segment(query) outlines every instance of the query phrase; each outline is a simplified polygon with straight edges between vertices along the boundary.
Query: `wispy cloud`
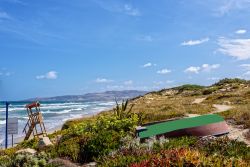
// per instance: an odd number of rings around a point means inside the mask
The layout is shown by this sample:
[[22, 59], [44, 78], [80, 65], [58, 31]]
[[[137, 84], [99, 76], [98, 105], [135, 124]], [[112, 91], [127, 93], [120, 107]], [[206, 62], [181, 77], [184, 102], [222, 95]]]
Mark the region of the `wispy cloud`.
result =
[[166, 74], [171, 73], [171, 70], [167, 69], [163, 69], [156, 72], [159, 74]]
[[191, 40], [185, 41], [180, 44], [183, 46], [189, 46], [198, 45], [209, 41], [209, 40], [208, 36], [207, 38], [205, 38], [197, 40]]
[[141, 15], [140, 11], [136, 8], [135, 9], [132, 5], [128, 4], [125, 4], [122, 11], [127, 14], [133, 16], [140, 16]]
[[238, 76], [238, 78], [249, 80], [250, 78], [250, 69], [249, 71], [245, 71], [242, 75]]
[[144, 68], [153, 67], [151, 66], [155, 66], [157, 65], [150, 62], [147, 63], [142, 66]]
[[23, 1], [19, 0], [1, 0], [3, 1], [16, 4], [20, 4], [24, 5], [25, 3]]
[[123, 14], [133, 16], [141, 16], [141, 13], [139, 9], [135, 7], [131, 4], [126, 3], [122, 3], [118, 1], [109, 1], [109, 2], [101, 0], [95, 0], [93, 1], [103, 9], [110, 12], [122, 13]]
[[250, 1], [248, 0], [223, 0], [221, 5], [215, 10], [215, 14], [218, 16], [224, 16], [224, 15], [229, 13], [234, 10], [240, 10], [245, 9], [249, 7], [250, 7]]
[[168, 80], [166, 81], [155, 81], [153, 82], [155, 86], [156, 85], [162, 85], [171, 84], [175, 82], [172, 80]]
[[201, 72], [202, 71], [206, 72], [210, 72], [212, 70], [216, 69], [220, 67], [220, 64], [210, 64], [212, 65], [208, 64], [204, 64], [200, 66], [191, 66], [184, 70], [185, 73], [193, 73], [197, 74]]
[[141, 36], [137, 36], [136, 39], [136, 40], [140, 41], [151, 42], [154, 40], [152, 36], [150, 35], [139, 35]]
[[218, 77], [210, 77], [206, 79], [212, 81], [217, 81], [221, 79]]
[[244, 34], [248, 31], [244, 29], [240, 29], [234, 32], [237, 34]]
[[98, 78], [94, 81], [97, 83], [110, 83], [114, 81], [109, 79], [103, 78]]
[[127, 80], [129, 81], [125, 81], [124, 84], [125, 85], [133, 85], [133, 81], [131, 80]]
[[59, 78], [58, 77], [58, 73], [55, 71], [49, 71], [49, 72], [43, 75], [40, 75], [36, 76], [36, 79], [50, 79], [51, 80]]
[[246, 70], [250, 70], [250, 64], [241, 64], [240, 67], [244, 68]]
[[3, 11], [0, 11], [0, 20], [7, 19], [11, 19], [11, 16], [7, 13]]
[[4, 77], [8, 77], [14, 74], [14, 73], [9, 71], [5, 68], [2, 68], [0, 71], [0, 76]]
[[235, 58], [239, 60], [245, 60], [250, 58], [250, 39], [235, 39], [219, 38], [218, 43], [219, 47], [218, 51], [224, 54]]

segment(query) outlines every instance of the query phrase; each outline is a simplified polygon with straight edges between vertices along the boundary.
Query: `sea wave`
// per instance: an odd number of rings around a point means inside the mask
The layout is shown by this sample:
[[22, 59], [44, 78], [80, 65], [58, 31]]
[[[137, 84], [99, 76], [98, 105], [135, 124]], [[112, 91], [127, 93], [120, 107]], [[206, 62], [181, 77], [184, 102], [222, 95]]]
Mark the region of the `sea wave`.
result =
[[48, 111], [42, 111], [43, 114], [49, 114], [47, 113], [58, 114], [63, 114], [68, 113], [72, 111], [72, 109], [68, 110], [56, 111], [46, 110]]
[[103, 103], [99, 103], [98, 105], [105, 106], [113, 106], [117, 103], [113, 102], [101, 102]]

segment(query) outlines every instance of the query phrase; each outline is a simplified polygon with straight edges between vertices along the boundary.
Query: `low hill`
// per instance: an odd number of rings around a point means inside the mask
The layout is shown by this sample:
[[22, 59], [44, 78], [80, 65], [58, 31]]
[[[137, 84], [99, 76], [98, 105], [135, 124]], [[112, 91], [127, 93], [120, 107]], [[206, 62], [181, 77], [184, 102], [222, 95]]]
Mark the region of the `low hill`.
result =
[[72, 101], [76, 102], [80, 101], [83, 102], [102, 101], [114, 101], [115, 99], [119, 101], [123, 99], [128, 99], [143, 95], [147, 93], [148, 92], [143, 91], [133, 90], [126, 90], [122, 91], [109, 91], [98, 93], [89, 93], [82, 95], [70, 95], [51, 97], [42, 98], [40, 97], [32, 98], [24, 100], [22, 101], [44, 101], [48, 102], [59, 101]]
[[143, 113], [143, 123], [147, 123], [155, 121], [159, 121], [168, 119], [195, 116], [206, 114], [215, 113], [220, 115], [224, 117], [230, 127], [231, 132], [228, 136], [232, 139], [243, 141], [249, 145], [250, 145], [250, 81], [239, 79], [228, 79], [226, 78], [210, 86], [189, 85], [185, 85], [168, 89], [164, 89], [159, 91], [147, 93], [146, 95], [142, 96], [130, 101], [134, 106], [132, 111], [136, 113]]

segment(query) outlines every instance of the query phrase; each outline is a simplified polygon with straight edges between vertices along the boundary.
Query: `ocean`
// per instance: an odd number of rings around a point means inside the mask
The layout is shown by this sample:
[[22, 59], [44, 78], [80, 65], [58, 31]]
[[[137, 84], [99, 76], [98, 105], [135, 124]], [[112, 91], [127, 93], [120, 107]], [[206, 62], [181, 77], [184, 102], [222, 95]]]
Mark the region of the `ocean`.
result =
[[[41, 111], [43, 115], [44, 121], [45, 126], [47, 131], [50, 131], [58, 127], [63, 125], [66, 121], [71, 119], [80, 118], [87, 115], [93, 115], [105, 110], [112, 108], [115, 104], [115, 102], [41, 102]], [[28, 119], [27, 112], [24, 106], [29, 103], [25, 102], [11, 102], [9, 108], [9, 118], [18, 118], [18, 134], [14, 135], [14, 144], [16, 139], [24, 136], [26, 134], [22, 133], [22, 132], [25, 125]], [[1, 102], [0, 107], [0, 146], [1, 148], [4, 144], [5, 139], [5, 109], [5, 104]], [[9, 135], [9, 138], [8, 143], [11, 144], [11, 135]]]

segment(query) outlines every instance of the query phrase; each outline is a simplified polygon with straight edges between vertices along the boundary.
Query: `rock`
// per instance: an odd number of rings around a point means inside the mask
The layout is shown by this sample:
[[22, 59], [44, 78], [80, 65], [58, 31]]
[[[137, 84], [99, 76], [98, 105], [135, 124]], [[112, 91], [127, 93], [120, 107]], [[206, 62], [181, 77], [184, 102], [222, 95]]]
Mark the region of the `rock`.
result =
[[70, 160], [66, 160], [59, 158], [54, 159], [49, 161], [49, 164], [53, 166], [54, 164], [54, 166], [67, 167], [79, 167], [80, 165], [75, 164], [69, 161]]
[[97, 165], [97, 163], [95, 162], [90, 162], [92, 163], [85, 164], [84, 167], [96, 167]]
[[221, 92], [226, 92], [228, 90], [224, 89], [220, 89]]
[[23, 153], [33, 154], [32, 155], [36, 154], [37, 151], [33, 149], [29, 148], [27, 148], [25, 149], [18, 150], [16, 153], [18, 154]]
[[39, 138], [38, 147], [40, 148], [48, 146], [53, 145], [49, 138], [47, 137], [41, 137], [43, 138]]
[[229, 101], [225, 101], [224, 100], [223, 105], [231, 105], [231, 102]]

